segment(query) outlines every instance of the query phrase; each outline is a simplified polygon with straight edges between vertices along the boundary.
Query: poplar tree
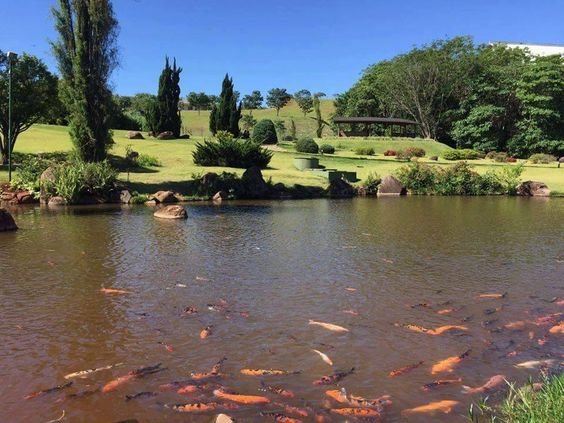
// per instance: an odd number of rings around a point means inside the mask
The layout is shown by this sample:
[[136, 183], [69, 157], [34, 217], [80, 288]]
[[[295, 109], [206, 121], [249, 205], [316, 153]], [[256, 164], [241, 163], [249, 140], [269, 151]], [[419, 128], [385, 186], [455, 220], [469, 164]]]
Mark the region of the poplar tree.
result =
[[109, 147], [113, 142], [109, 128], [112, 106], [112, 94], [109, 84], [109, 78], [118, 63], [117, 54], [117, 45], [118, 23], [114, 16], [111, 0], [59, 0], [59, 7], [52, 10], [59, 39], [51, 44], [63, 80], [61, 98], [69, 113], [69, 122], [71, 138], [80, 158], [89, 162], [104, 161]]
[[239, 137], [240, 133], [239, 125], [239, 121], [241, 117], [241, 103], [237, 104], [237, 97], [234, 91], [233, 81], [227, 73], [222, 84], [222, 89], [219, 100], [219, 104], [212, 109], [212, 113], [210, 115], [210, 131], [214, 134], [218, 131], [228, 131], [235, 137]]
[[180, 136], [181, 124], [181, 117], [179, 108], [180, 94], [180, 89], [179, 85], [182, 68], [177, 67], [175, 58], [171, 67], [167, 56], [165, 62], [165, 66], [159, 78], [159, 88], [155, 106], [152, 111], [149, 121], [149, 126], [154, 135], [167, 131], [171, 131], [176, 139]]

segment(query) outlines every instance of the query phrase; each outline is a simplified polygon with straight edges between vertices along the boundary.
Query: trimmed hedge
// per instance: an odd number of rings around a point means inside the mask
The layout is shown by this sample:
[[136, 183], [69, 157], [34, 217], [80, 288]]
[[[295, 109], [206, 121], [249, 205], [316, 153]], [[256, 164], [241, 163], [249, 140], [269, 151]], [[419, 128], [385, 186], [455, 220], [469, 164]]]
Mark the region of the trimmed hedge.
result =
[[375, 155], [375, 151], [374, 148], [370, 147], [359, 147], [355, 149], [355, 154], [360, 155], [366, 155], [370, 156]]
[[475, 160], [480, 159], [485, 157], [485, 155], [478, 151], [470, 149], [458, 149], [456, 150], [448, 150], [443, 153], [443, 158], [447, 160]]
[[557, 159], [556, 157], [548, 154], [537, 153], [532, 155], [528, 158], [528, 161], [534, 164], [549, 164], [556, 161]]
[[323, 154], [334, 154], [335, 152], [335, 147], [331, 146], [333, 145], [326, 144], [322, 144], [319, 148], [319, 152]]
[[297, 152], [301, 152], [306, 153], [315, 154], [319, 152], [319, 147], [315, 141], [310, 137], [302, 137], [297, 141], [295, 146]]
[[276, 144], [278, 141], [276, 130], [273, 121], [269, 119], [263, 119], [256, 124], [253, 130], [252, 137], [251, 137], [254, 142], [260, 144]]

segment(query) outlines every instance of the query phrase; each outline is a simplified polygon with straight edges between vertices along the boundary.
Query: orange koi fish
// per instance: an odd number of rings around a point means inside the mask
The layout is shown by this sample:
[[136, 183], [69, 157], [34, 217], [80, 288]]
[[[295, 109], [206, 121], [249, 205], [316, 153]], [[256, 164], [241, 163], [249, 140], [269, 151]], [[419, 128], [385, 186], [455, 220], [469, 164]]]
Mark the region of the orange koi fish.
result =
[[394, 370], [390, 371], [391, 372], [387, 375], [390, 377], [396, 377], [402, 375], [411, 371], [412, 370], [417, 368], [423, 364], [423, 361], [420, 361], [420, 362], [413, 364]]
[[331, 366], [333, 365], [333, 361], [325, 354], [318, 350], [314, 349], [312, 349], [312, 351], [317, 353], [321, 358], [324, 362]]
[[119, 377], [105, 384], [102, 388], [102, 393], [107, 393], [113, 391], [117, 389], [124, 384], [134, 379], [141, 378], [147, 375], [159, 372], [165, 370], [164, 368], [161, 368], [161, 363], [156, 364], [158, 365], [140, 368], [129, 372], [128, 374]]
[[302, 421], [298, 419], [292, 418], [284, 415], [280, 413], [270, 412], [261, 412], [260, 415], [264, 417], [273, 417], [275, 422], [286, 423], [301, 423]]
[[133, 292], [125, 290], [117, 289], [106, 288], [102, 288], [101, 287], [100, 292], [107, 294], [129, 294]]
[[524, 329], [527, 323], [528, 322], [522, 321], [515, 321], [504, 325], [503, 327], [506, 329], [513, 330], [520, 330]]
[[447, 309], [442, 309], [437, 311], [436, 313], [442, 315], [450, 314], [456, 311], [457, 310], [453, 308], [449, 308]]
[[446, 414], [451, 412], [453, 407], [459, 404], [459, 401], [447, 400], [442, 400], [440, 401], [434, 402], [424, 405], [409, 409], [403, 410], [401, 415], [407, 415], [414, 414], [442, 412]]
[[476, 297], [478, 298], [483, 299], [499, 299], [504, 298], [507, 296], [507, 292], [502, 294], [494, 293], [480, 294]]
[[241, 369], [240, 373], [247, 376], [275, 376], [288, 375], [299, 374], [301, 371], [289, 371], [278, 369]]
[[212, 333], [213, 326], [211, 325], [210, 325], [206, 327], [200, 332], [200, 338], [203, 339], [204, 339], [211, 335]]
[[347, 395], [347, 394], [344, 388], [340, 390], [327, 390], [325, 394], [337, 402], [343, 404], [347, 404], [356, 407], [372, 408], [376, 408], [377, 410], [382, 411], [384, 406], [391, 404], [390, 397], [389, 395], [385, 395], [380, 397], [376, 399], [368, 399], [358, 396], [351, 395]]
[[247, 395], [236, 393], [230, 393], [221, 388], [213, 391], [213, 394], [218, 398], [242, 404], [246, 404], [250, 405], [257, 404], [265, 404], [270, 403], [270, 399], [263, 396]]
[[28, 395], [24, 397], [25, 400], [29, 400], [35, 398], [48, 394], [62, 390], [69, 387], [73, 384], [72, 380], [71, 382], [51, 388], [38, 391]]
[[451, 384], [463, 382], [462, 381], [461, 377], [457, 379], [449, 379], [437, 380], [423, 385], [422, 388], [425, 391], [429, 391], [439, 387]]
[[354, 370], [354, 366], [350, 371], [346, 372], [339, 371], [334, 373], [333, 375], [325, 376], [324, 376], [319, 379], [314, 381], [313, 384], [316, 385], [329, 385], [338, 383], [341, 380], [347, 376], [353, 373], [355, 369]]
[[499, 388], [505, 384], [506, 380], [505, 375], [495, 375], [490, 378], [486, 383], [481, 386], [474, 388], [467, 386], [463, 386], [463, 393], [468, 394], [474, 394], [478, 393], [481, 394], [485, 393], [489, 393]]
[[308, 417], [309, 413], [308, 409], [292, 406], [287, 404], [275, 403], [273, 405], [283, 408], [286, 413], [294, 415], [301, 417]]
[[196, 403], [191, 403], [171, 405], [166, 407], [178, 412], [189, 413], [202, 413], [212, 411], [218, 409], [218, 404], [213, 402], [203, 403], [205, 402], [194, 402]]
[[447, 325], [439, 327], [435, 329], [429, 329], [416, 325], [408, 324], [404, 326], [405, 328], [415, 332], [423, 333], [431, 335], [441, 335], [446, 332], [452, 330], [457, 330], [466, 331], [469, 329], [465, 326], [455, 325]]
[[337, 409], [331, 409], [331, 412], [344, 416], [362, 417], [380, 417], [381, 413], [376, 410], [368, 408], [339, 408]]
[[563, 322], [556, 325], [551, 328], [550, 327], [549, 333], [554, 335], [556, 334], [560, 334], [560, 335], [564, 334], [564, 322]]
[[179, 388], [176, 392], [179, 394], [184, 395], [192, 394], [206, 389], [208, 385], [189, 384]]
[[348, 403], [348, 398], [344, 389], [338, 390], [334, 389], [336, 390], [328, 390], [325, 392], [327, 396], [339, 403], [345, 404]]
[[284, 388], [268, 385], [266, 385], [264, 381], [261, 381], [261, 390], [265, 391], [269, 391], [278, 395], [285, 398], [294, 398], [295, 396], [294, 392], [291, 391]]
[[458, 356], [452, 356], [440, 361], [432, 366], [431, 373], [434, 374], [445, 372], [452, 372], [454, 367], [470, 354], [471, 350], [468, 350], [462, 354]]
[[341, 326], [329, 323], [322, 322], [310, 319], [309, 322], [310, 325], [315, 325], [320, 326], [328, 330], [336, 332], [349, 332], [349, 330], [348, 329]]

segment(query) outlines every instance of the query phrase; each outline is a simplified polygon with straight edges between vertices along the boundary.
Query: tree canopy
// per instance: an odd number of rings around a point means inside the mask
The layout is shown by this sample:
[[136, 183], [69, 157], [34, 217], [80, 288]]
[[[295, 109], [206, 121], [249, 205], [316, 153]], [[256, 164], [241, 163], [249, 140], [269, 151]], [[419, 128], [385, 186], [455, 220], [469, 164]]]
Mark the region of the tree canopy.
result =
[[313, 110], [313, 97], [310, 91], [306, 89], [302, 89], [294, 94], [293, 98], [297, 102], [298, 106], [305, 116]]
[[237, 138], [240, 134], [239, 121], [241, 118], [241, 111], [242, 105], [240, 102], [237, 106], [238, 95], [234, 88], [233, 80], [226, 74], [222, 83], [222, 90], [220, 95], [218, 104], [214, 103], [210, 117], [210, 130], [214, 135], [219, 131], [227, 131]]
[[288, 94], [286, 89], [280, 88], [274, 88], [270, 90], [269, 89], [266, 101], [268, 106], [277, 110], [277, 116], [279, 116], [279, 112], [281, 108], [285, 106], [293, 97], [289, 94]]
[[175, 58], [171, 67], [168, 56], [165, 61], [165, 66], [159, 78], [159, 88], [155, 104], [154, 104], [150, 113], [149, 124], [150, 130], [156, 135], [169, 130], [177, 139], [180, 135], [181, 125], [181, 119], [179, 107], [180, 95], [180, 89], [179, 85], [182, 68], [177, 67]]

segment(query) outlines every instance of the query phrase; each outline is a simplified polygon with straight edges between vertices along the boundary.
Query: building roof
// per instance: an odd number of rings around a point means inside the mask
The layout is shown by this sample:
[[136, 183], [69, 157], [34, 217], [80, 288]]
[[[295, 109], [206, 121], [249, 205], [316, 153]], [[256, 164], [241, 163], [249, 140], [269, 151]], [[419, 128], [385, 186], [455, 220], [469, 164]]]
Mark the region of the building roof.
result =
[[374, 124], [380, 123], [383, 124], [412, 125], [418, 125], [418, 123], [414, 121], [405, 119], [397, 118], [370, 117], [345, 117], [337, 116], [333, 118], [334, 123], [346, 123], [351, 124], [355, 123]]

